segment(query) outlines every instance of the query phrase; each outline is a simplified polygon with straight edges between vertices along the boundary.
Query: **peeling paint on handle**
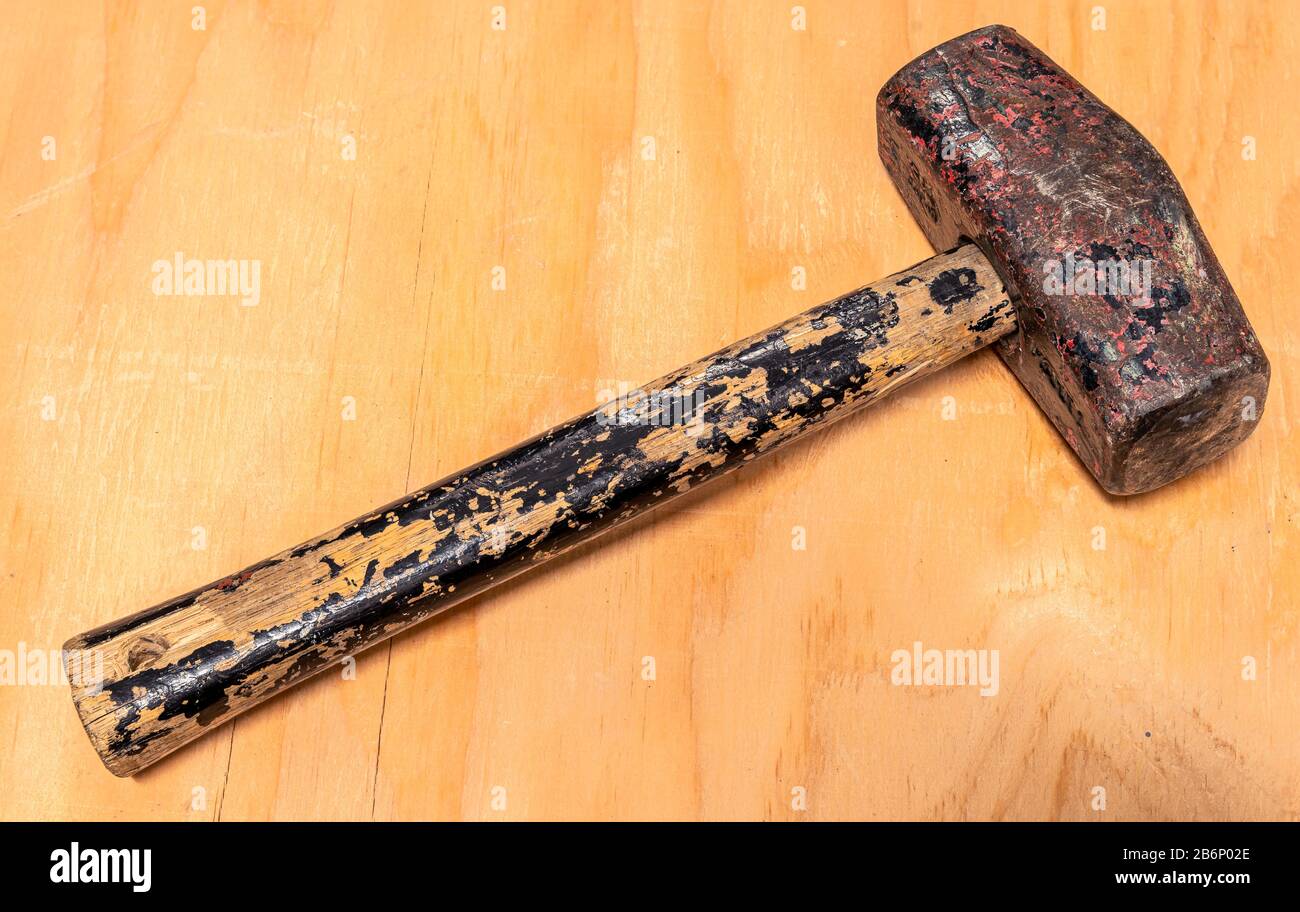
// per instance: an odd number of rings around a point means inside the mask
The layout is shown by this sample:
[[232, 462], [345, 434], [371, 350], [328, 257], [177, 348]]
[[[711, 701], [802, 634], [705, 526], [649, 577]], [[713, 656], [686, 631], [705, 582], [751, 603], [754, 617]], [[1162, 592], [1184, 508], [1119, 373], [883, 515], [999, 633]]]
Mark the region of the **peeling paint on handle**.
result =
[[285, 688], [412, 625], [733, 469], [1014, 331], [1016, 315], [999, 278], [980, 251], [970, 244], [820, 306], [667, 375], [643, 390], [684, 397], [698, 406], [684, 423], [620, 423], [617, 405], [606, 405], [306, 543], [160, 605], [85, 633], [65, 644], [66, 651], [95, 651], [100, 677], [74, 681], [73, 696], [85, 729], [106, 766], [116, 775], [131, 775]]

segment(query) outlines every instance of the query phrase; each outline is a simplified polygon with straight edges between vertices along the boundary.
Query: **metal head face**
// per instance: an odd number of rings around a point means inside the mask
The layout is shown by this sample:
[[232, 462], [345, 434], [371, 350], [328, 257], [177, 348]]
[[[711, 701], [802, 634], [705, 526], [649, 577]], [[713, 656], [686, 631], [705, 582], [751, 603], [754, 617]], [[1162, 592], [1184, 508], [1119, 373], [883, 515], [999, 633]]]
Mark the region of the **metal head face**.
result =
[[966, 239], [977, 241], [1004, 278], [1017, 306], [1018, 331], [997, 343], [1001, 356], [1105, 489], [1116, 494], [1139, 493], [1164, 485], [1224, 453], [1251, 433], [1263, 412], [1269, 377], [1269, 362], [1173, 174], [1161, 156], [1137, 131], [1015, 31], [993, 25], [954, 39], [926, 53], [899, 71], [878, 94], [877, 109], [880, 155], [914, 216], [936, 249], [947, 250]]

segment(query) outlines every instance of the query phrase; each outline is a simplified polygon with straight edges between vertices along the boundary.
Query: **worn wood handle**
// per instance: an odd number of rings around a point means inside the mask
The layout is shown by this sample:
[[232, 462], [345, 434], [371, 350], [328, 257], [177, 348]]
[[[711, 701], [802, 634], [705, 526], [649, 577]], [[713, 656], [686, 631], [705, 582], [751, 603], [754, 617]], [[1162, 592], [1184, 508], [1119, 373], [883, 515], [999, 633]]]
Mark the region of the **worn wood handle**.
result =
[[128, 776], [289, 686], [412, 625], [827, 423], [851, 413], [903, 385], [992, 342], [1015, 328], [1014, 310], [996, 272], [975, 246], [966, 245], [816, 308], [686, 366], [643, 388], [334, 530], [176, 599], [75, 637], [64, 646], [76, 707], [93, 745], [110, 772]]

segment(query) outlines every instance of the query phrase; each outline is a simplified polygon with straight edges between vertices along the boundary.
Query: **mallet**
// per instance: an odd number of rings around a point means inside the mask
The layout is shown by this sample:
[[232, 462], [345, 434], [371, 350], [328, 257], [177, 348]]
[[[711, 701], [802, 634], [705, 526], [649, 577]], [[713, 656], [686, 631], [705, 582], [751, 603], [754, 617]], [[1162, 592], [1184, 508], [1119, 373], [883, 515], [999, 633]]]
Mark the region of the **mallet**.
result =
[[65, 644], [77, 710], [96, 750], [113, 774], [130, 775], [289, 686], [385, 638], [884, 396], [896, 388], [991, 343], [1106, 491], [1121, 495], [1149, 491], [1214, 459], [1251, 434], [1265, 403], [1270, 365], [1167, 163], [1136, 130], [1013, 30], [994, 25], [949, 41], [908, 64], [883, 87], [876, 101], [880, 155], [916, 219], [941, 254], [703, 358], [650, 384], [636, 400], [610, 403], [317, 538], [171, 601], [83, 634]]

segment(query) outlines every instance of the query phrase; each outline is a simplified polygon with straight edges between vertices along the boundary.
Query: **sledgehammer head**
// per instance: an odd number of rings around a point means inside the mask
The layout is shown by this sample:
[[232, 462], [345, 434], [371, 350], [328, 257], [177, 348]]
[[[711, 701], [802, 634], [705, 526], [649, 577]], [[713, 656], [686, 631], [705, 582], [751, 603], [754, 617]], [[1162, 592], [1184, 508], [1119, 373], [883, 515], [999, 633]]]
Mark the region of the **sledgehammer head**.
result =
[[1017, 304], [1018, 331], [998, 342], [999, 353], [1105, 489], [1115, 494], [1135, 494], [1161, 486], [1220, 456], [1251, 433], [1263, 412], [1270, 373], [1268, 360], [1176, 180], [1162, 157], [1135, 129], [1015, 31], [993, 25], [954, 39], [924, 54], [897, 73], [878, 94], [877, 113], [881, 157], [915, 217], [936, 249], [949, 250], [968, 238], [978, 243], [1003, 277]]

